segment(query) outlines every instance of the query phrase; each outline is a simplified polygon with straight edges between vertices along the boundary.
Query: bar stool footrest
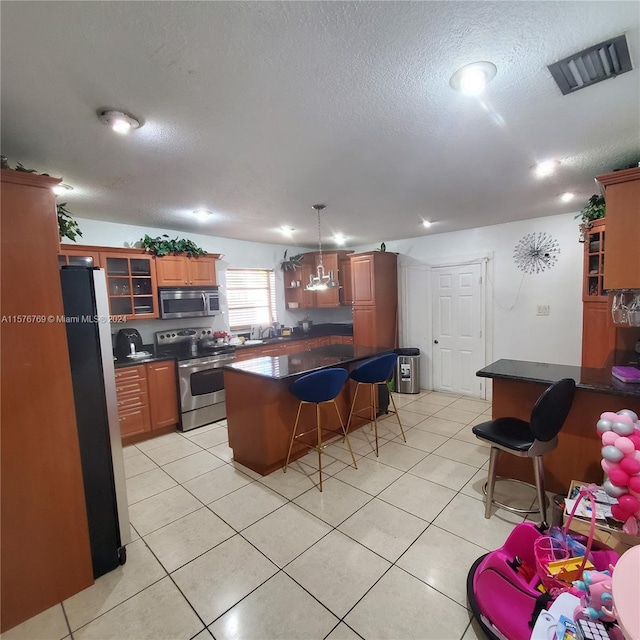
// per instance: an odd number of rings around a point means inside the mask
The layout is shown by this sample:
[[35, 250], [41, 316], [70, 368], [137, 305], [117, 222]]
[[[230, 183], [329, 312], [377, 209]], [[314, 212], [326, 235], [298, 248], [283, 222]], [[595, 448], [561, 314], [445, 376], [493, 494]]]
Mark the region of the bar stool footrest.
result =
[[[524, 509], [505, 504], [498, 501], [494, 498], [492, 501], [492, 505], [514, 513], [523, 514], [540, 514], [540, 508], [528, 509]], [[535, 492], [537, 488], [533, 485], [516, 479], [497, 476], [495, 482], [501, 481], [508, 482], [514, 482], [529, 487]], [[487, 491], [488, 481], [483, 484], [482, 491], [484, 496], [487, 497]], [[547, 507], [549, 506], [549, 500], [547, 495], [545, 493], [545, 499]], [[536, 501], [537, 503], [537, 496]]]

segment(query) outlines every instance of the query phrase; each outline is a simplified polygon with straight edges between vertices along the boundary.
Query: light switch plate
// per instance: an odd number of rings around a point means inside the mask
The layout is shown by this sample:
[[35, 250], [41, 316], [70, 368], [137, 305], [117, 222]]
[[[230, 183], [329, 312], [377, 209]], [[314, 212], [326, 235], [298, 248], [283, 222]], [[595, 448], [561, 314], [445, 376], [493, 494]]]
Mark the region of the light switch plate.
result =
[[539, 316], [548, 316], [550, 312], [550, 308], [549, 305], [537, 305], [537, 311], [536, 315]]

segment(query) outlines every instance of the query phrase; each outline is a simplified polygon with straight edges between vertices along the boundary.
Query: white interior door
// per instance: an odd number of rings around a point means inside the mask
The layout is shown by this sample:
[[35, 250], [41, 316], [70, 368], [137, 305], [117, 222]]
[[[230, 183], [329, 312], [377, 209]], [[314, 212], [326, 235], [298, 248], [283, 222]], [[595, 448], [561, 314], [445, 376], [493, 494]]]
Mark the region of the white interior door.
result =
[[482, 308], [482, 266], [479, 262], [474, 264], [439, 267], [432, 269], [432, 330], [433, 352], [433, 390], [481, 397], [481, 380], [475, 376], [476, 371], [484, 366], [484, 346]]

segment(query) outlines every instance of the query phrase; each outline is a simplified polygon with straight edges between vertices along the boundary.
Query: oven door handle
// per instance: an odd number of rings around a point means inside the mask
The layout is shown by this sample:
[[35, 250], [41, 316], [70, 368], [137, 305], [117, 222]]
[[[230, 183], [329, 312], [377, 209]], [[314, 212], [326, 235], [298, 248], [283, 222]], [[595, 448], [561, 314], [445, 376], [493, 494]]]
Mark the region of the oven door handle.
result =
[[180, 373], [185, 373], [189, 374], [196, 373], [207, 370], [216, 369], [220, 369], [228, 363], [234, 360], [230, 358], [231, 359], [222, 360], [218, 362], [194, 365], [191, 365], [187, 363], [179, 365]]

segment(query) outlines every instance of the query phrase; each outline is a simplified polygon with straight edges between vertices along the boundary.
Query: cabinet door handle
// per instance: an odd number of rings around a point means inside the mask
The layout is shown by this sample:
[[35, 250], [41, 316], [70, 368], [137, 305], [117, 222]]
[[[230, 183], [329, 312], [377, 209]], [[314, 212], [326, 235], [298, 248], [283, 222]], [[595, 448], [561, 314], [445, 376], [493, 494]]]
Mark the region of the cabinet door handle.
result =
[[434, 340], [434, 344], [439, 344], [438, 340]]

